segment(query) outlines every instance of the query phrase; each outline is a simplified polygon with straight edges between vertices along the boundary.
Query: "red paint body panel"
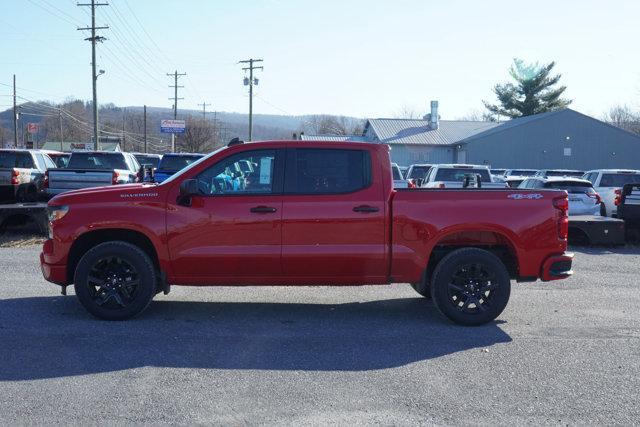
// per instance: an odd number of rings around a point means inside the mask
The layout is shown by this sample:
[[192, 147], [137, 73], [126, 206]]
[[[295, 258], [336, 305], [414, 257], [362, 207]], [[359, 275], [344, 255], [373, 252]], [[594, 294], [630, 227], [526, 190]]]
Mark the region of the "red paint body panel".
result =
[[[325, 284], [340, 285], [419, 281], [434, 248], [453, 246], [498, 246], [507, 248], [516, 262], [519, 277], [542, 278], [549, 264], [547, 260], [564, 254], [567, 242], [558, 238], [559, 211], [552, 206], [552, 199], [567, 193], [556, 191], [536, 192], [538, 198], [512, 197], [513, 194], [534, 194], [526, 190], [393, 190], [388, 146], [379, 144], [287, 141], [239, 144], [215, 153], [176, 177], [160, 185], [136, 184], [82, 190], [61, 194], [50, 201], [50, 206], [69, 205], [69, 213], [51, 225], [53, 238], [44, 243], [41, 259], [43, 274], [48, 281], [66, 285], [73, 281], [72, 273], [67, 271], [68, 254], [77, 238], [93, 231], [117, 229], [146, 236], [155, 250], [160, 268], [165, 274], [169, 283], [181, 285], [304, 285]], [[293, 148], [304, 147], [350, 149], [362, 149], [370, 152], [372, 173], [370, 186], [354, 193], [331, 195], [295, 195], [291, 194], [194, 196], [190, 207], [177, 204], [180, 184], [228, 156], [247, 150]], [[257, 205], [273, 207], [276, 212], [254, 213], [249, 210]], [[378, 208], [377, 212], [355, 212], [352, 208], [363, 205]]]

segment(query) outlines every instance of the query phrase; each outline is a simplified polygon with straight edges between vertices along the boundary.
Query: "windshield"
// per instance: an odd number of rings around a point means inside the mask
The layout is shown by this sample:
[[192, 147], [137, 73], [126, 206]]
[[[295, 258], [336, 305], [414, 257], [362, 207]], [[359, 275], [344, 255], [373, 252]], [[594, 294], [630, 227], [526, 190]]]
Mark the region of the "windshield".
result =
[[162, 170], [173, 171], [178, 171], [191, 164], [204, 156], [201, 155], [165, 155], [159, 163], [158, 169]]
[[154, 156], [136, 155], [134, 156], [140, 164], [141, 165], [150, 165], [155, 168], [157, 168], [161, 158]]
[[464, 181], [465, 176], [471, 174], [479, 174], [483, 182], [492, 182], [489, 173], [488, 169], [470, 168], [442, 168], [438, 170], [434, 181], [453, 182], [460, 182]]
[[111, 170], [116, 169], [127, 170], [128, 168], [122, 153], [89, 153], [76, 152], [72, 153], [67, 167], [70, 169], [109, 169]]
[[625, 184], [636, 183], [640, 182], [640, 174], [626, 173], [605, 173], [602, 177], [599, 186], [602, 187], [623, 187]]
[[416, 166], [412, 167], [409, 176], [406, 178], [411, 179], [424, 179], [431, 168], [431, 166]]
[[[223, 146], [205, 156], [201, 157], [187, 166], [180, 170], [178, 173], [174, 174], [164, 181], [159, 185], [163, 185], [172, 182], [180, 177], [185, 173], [195, 167], [202, 163], [211, 157], [224, 150], [228, 147]], [[168, 156], [163, 156], [163, 161]]]
[[396, 165], [392, 165], [392, 168], [393, 180], [403, 180], [401, 172], [398, 166]]
[[49, 156], [54, 162], [58, 168], [63, 168], [67, 167], [70, 158], [70, 154], [49, 154]]

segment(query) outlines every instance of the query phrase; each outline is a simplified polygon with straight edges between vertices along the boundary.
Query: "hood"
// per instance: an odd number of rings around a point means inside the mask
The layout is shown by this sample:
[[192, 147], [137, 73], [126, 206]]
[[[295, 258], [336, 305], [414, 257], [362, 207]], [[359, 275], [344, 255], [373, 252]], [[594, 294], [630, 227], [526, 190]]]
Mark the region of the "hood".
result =
[[159, 195], [159, 186], [154, 183], [136, 183], [132, 184], [123, 184], [74, 190], [57, 195], [50, 200], [49, 205], [58, 205], [67, 204], [79, 201], [88, 202], [101, 202], [122, 201], [123, 199], [142, 198], [157, 198]]

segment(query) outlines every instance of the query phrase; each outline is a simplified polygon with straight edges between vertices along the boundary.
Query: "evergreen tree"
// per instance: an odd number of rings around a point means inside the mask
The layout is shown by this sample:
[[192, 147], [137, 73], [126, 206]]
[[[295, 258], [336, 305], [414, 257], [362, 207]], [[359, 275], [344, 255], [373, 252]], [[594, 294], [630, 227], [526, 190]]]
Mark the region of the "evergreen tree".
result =
[[526, 116], [562, 109], [569, 105], [573, 101], [561, 98], [566, 86], [553, 87], [559, 82], [561, 75], [559, 74], [552, 76], [550, 74], [556, 62], [551, 62], [542, 66], [537, 63], [529, 64], [520, 59], [516, 58], [509, 70], [510, 76], [515, 80], [515, 84], [510, 82], [496, 85], [493, 90], [497, 97], [499, 104], [493, 104], [483, 101], [484, 105], [491, 113], [514, 118]]

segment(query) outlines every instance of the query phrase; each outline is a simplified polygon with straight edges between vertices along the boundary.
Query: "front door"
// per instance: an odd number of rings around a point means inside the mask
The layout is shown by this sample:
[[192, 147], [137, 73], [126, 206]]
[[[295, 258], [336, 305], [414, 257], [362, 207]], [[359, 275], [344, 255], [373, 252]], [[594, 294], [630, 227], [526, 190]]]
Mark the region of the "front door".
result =
[[282, 259], [284, 276], [292, 283], [341, 283], [384, 282], [387, 270], [385, 248], [385, 206], [381, 170], [372, 170], [370, 154], [367, 150], [326, 148], [297, 148], [287, 150], [285, 178], [285, 194], [283, 198], [283, 248]]
[[167, 210], [167, 230], [168, 244], [174, 272], [178, 282], [185, 284], [227, 283], [232, 284], [245, 284], [256, 283], [267, 277], [282, 275], [281, 264], [282, 171], [280, 150], [264, 149], [243, 152], [227, 157], [199, 174], [197, 178], [200, 195], [192, 197], [190, 206], [174, 205]]

